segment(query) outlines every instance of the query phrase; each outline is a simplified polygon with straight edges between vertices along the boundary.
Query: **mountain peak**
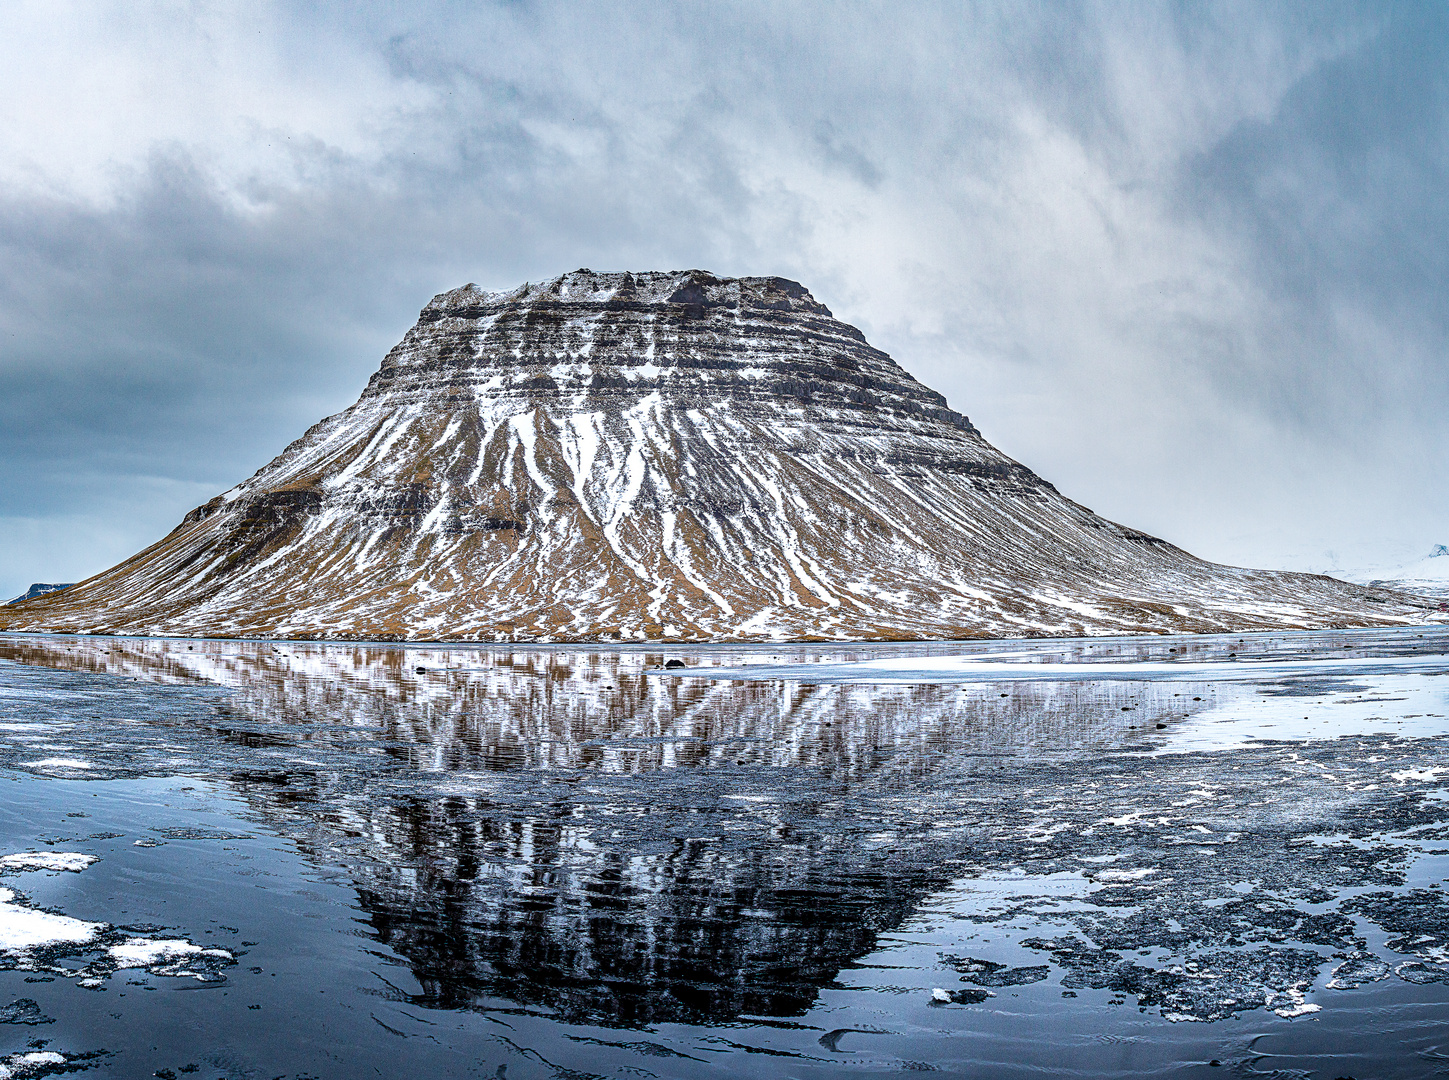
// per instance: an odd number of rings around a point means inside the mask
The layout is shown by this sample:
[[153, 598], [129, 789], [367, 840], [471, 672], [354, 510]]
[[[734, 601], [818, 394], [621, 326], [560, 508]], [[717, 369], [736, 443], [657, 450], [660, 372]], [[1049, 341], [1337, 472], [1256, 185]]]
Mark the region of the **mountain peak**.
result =
[[583, 268], [539, 282], [527, 282], [511, 290], [488, 291], [472, 283], [437, 295], [422, 311], [422, 320], [466, 315], [480, 309], [492, 310], [511, 305], [557, 304], [578, 307], [613, 303], [655, 306], [669, 304], [691, 307], [756, 308], [781, 311], [803, 311], [830, 317], [831, 312], [800, 283], [781, 277], [722, 278], [702, 270], [635, 272], [599, 272]]

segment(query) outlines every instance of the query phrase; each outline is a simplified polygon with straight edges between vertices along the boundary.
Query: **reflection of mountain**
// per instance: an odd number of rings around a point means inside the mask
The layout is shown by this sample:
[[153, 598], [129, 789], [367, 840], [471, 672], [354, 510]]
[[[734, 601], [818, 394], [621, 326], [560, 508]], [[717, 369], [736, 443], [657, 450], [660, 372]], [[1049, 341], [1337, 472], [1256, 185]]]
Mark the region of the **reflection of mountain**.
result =
[[[210, 770], [231, 782], [266, 820], [325, 862], [347, 866], [373, 932], [408, 961], [428, 1003], [451, 1008], [497, 997], [604, 1024], [799, 1014], [847, 966], [946, 882], [969, 850], [984, 784], [1017, 750], [1074, 755], [1119, 745], [1138, 728], [1187, 712], [1171, 686], [1023, 684], [1012, 687], [880, 687], [729, 683], [648, 674], [662, 658], [633, 652], [575, 652], [0, 638], [0, 659], [190, 683], [203, 677], [235, 691], [223, 713], [197, 717]], [[106, 731], [117, 760], [142, 771], [163, 771], [180, 733], [173, 725], [153, 750], [129, 727]]]
[[[999, 995], [982, 1019], [1063, 1014], [1068, 1029], [1100, 1023], [1104, 1001], [1131, 998], [1171, 1019], [1213, 1020], [1264, 1008], [1296, 1017], [1362, 983], [1416, 1009], [1437, 998], [1407, 985], [1448, 978], [1449, 906], [1412, 863], [1445, 828], [1441, 739], [1387, 735], [1260, 743], [1224, 753], [1142, 753], [1141, 731], [1216, 703], [1240, 717], [1264, 710], [1327, 716], [1349, 699], [1376, 715], [1425, 710], [1435, 677], [1368, 675], [1235, 684], [1028, 683], [941, 687], [718, 682], [647, 671], [663, 657], [599, 650], [434, 649], [0, 637], [0, 769], [47, 773], [80, 763], [88, 776], [206, 774], [231, 787], [267, 827], [293, 839], [311, 863], [355, 889], [358, 931], [387, 947], [377, 973], [401, 1001], [487, 1012], [519, 1034], [567, 1022], [656, 1026], [643, 1053], [697, 1052], [727, 1037], [688, 1024], [800, 1015], [830, 986], [881, 994], [831, 994], [803, 1024], [916, 1024], [926, 987], [943, 986], [960, 1002]], [[1321, 655], [1326, 648], [1397, 656], [1443, 649], [1445, 634], [1355, 635], [1022, 645], [1023, 654], [1144, 659], [1186, 646], [1192, 655]], [[809, 659], [812, 650], [699, 650], [690, 663]], [[794, 1032], [795, 1049], [812, 1047], [818, 1032]], [[399, 957], [418, 983], [394, 977]]]
[[[381, 941], [408, 958], [428, 1005], [458, 1008], [486, 996], [546, 1007], [566, 1019], [625, 1024], [801, 1014], [844, 966], [873, 948], [878, 931], [898, 925], [944, 877], [942, 866], [913, 852], [862, 851], [857, 836], [799, 832], [786, 826], [751, 828], [748, 844], [721, 842], [718, 836], [679, 837], [677, 822], [668, 822], [646, 852], [595, 843], [599, 825], [577, 821], [566, 803], [522, 822], [465, 799], [393, 805], [370, 815], [367, 826], [396, 834], [409, 866], [370, 863], [357, 883], [361, 903]], [[711, 834], [720, 824], [711, 821], [695, 831]]]
[[[1414, 958], [1403, 979], [1439, 979], [1441, 901], [1424, 890], [1400, 896], [1405, 847], [1443, 828], [1438, 741], [1389, 738], [1263, 744], [1218, 754], [1141, 754], [1143, 731], [1227, 701], [1252, 711], [1286, 691], [1305, 714], [1331, 704], [1353, 685], [1342, 679], [1298, 680], [1289, 685], [1102, 682], [871, 686], [719, 681], [660, 672], [662, 656], [616, 650], [283, 645], [267, 643], [0, 637], [0, 660], [147, 680], [142, 687], [103, 676], [73, 680], [86, 700], [67, 705], [57, 675], [29, 668], [49, 711], [21, 715], [0, 696], [0, 766], [44, 771], [57, 761], [82, 761], [87, 776], [207, 774], [231, 786], [269, 827], [292, 838], [318, 866], [343, 869], [357, 893], [361, 922], [410, 967], [420, 1002], [439, 1007], [537, 1011], [563, 1020], [631, 1025], [797, 1015], [915, 912], [944, 910], [1052, 961], [1065, 986], [1128, 993], [1179, 1018], [1212, 1019], [1265, 1005], [1296, 1016], [1334, 951], [1386, 972], [1402, 959], [1373, 957], [1340, 895], [1378, 889], [1359, 908], [1385, 927], [1422, 927], [1388, 946]], [[1327, 647], [1388, 654], [1443, 649], [1435, 637], [1361, 635], [1021, 645], [1018, 651], [1046, 659], [1145, 659], [1166, 655], [1319, 655]], [[810, 660], [816, 649], [700, 650], [690, 664]], [[984, 960], [962, 955], [951, 942], [953, 972], [928, 976], [966, 996], [979, 994]], [[859, 659], [905, 650], [851, 649]]]
[[[982, 685], [806, 685], [793, 683], [727, 682], [662, 675], [662, 655], [632, 650], [561, 650], [509, 647], [402, 648], [398, 646], [0, 636], [0, 657], [24, 663], [182, 684], [212, 684], [231, 690], [230, 714], [241, 724], [299, 744], [345, 746], [364, 734], [424, 770], [589, 769], [619, 773], [680, 766], [748, 763], [822, 767], [832, 776], [921, 770], [934, 761], [974, 754], [1087, 750], [1119, 744], [1133, 732], [1189, 711], [1188, 699], [1204, 693], [1170, 684], [1025, 683]], [[765, 654], [710, 651], [703, 662], [726, 663], [767, 655], [804, 662], [821, 655], [808, 646]], [[1066, 658], [1083, 646], [1041, 647], [1041, 656]], [[831, 651], [835, 658], [869, 658], [885, 650]], [[1127, 655], [1127, 646], [1111, 643], [1097, 648], [1108, 655]]]

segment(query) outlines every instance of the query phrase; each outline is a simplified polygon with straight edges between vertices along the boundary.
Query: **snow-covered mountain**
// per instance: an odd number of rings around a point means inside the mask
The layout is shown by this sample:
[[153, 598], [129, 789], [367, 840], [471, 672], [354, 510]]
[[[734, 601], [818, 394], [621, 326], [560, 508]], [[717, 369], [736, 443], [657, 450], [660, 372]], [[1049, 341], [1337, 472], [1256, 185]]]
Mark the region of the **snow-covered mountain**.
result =
[[1437, 543], [1426, 555], [1405, 561], [1373, 566], [1346, 572], [1343, 576], [1347, 579], [1449, 600], [1449, 546]]
[[178, 635], [511, 640], [894, 639], [1342, 626], [1424, 621], [1432, 605], [1418, 597], [1312, 576], [1210, 565], [1161, 540], [1100, 518], [985, 442], [969, 422], [795, 283], [779, 278], [719, 279], [700, 271], [632, 274], [579, 271], [498, 294], [469, 285], [435, 297], [350, 409], [321, 421], [255, 475], [190, 513], [168, 536], [120, 565], [62, 592], [0, 611], [0, 628]]

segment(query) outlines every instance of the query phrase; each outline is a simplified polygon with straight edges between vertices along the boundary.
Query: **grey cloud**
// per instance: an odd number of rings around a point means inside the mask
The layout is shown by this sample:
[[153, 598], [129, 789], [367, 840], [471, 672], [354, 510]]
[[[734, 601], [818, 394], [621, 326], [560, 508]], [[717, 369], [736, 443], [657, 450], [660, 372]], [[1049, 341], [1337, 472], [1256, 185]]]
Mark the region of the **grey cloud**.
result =
[[1234, 398], [1261, 402], [1274, 417], [1372, 443], [1389, 427], [1434, 427], [1449, 393], [1449, 312], [1442, 300], [1449, 292], [1449, 210], [1442, 191], [1449, 168], [1449, 16], [1434, 6], [1410, 8], [1361, 48], [1320, 67], [1293, 86], [1271, 118], [1243, 122], [1210, 150], [1186, 162], [1180, 183], [1185, 207], [1241, 238], [1264, 302], [1253, 332], [1259, 341], [1234, 364], [1222, 364], [1214, 372]]
[[814, 138], [824, 160], [830, 165], [839, 167], [862, 184], [871, 188], [878, 188], [884, 176], [882, 170], [853, 144], [843, 139], [837, 134], [834, 124], [827, 120], [820, 120], [814, 126]]
[[[164, 142], [102, 204], [35, 191], [0, 192], [0, 535], [32, 547], [0, 572], [0, 591], [16, 592], [42, 564], [44, 523], [81, 520], [108, 558], [142, 518], [164, 532], [203, 493], [240, 480], [320, 415], [346, 406], [432, 293], [472, 280], [497, 288], [575, 268], [689, 267], [795, 276], [977, 420], [1002, 446], [1098, 509], [1212, 554], [1272, 561], [1287, 548], [1229, 537], [1262, 524], [1308, 544], [1334, 521], [1303, 512], [1328, 491], [1409, 500], [1449, 443], [1436, 418], [1449, 396], [1445, 368], [1444, 83], [1449, 36], [1435, 9], [1162, 5], [866, 7], [637, 5], [619, 13], [556, 5], [417, 5], [336, 12], [287, 7], [271, 28], [302, 71], [315, 41], [318, 69], [340, 86], [362, 56], [398, 94], [354, 103], [377, 150], [345, 150], [323, 132], [288, 142], [288, 172], [229, 173], [193, 146]], [[1444, 498], [1431, 493], [1386, 526], [1425, 537], [1444, 519]], [[46, 571], [62, 577], [101, 569], [90, 564]]]

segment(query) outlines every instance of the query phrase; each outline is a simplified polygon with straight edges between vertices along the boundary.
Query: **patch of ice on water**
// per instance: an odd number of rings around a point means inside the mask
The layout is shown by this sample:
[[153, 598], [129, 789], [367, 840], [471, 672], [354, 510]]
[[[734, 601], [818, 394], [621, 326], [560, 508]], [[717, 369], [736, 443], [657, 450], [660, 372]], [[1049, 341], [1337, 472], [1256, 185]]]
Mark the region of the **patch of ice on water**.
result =
[[1270, 992], [1265, 1003], [1274, 1013], [1285, 1018], [1293, 1018], [1318, 1012], [1322, 1007], [1317, 1004], [1305, 1002], [1303, 992], [1295, 987], [1276, 993]]
[[[224, 949], [203, 947], [188, 940], [127, 936], [110, 924], [88, 922], [30, 906], [14, 890], [0, 886], [0, 970], [44, 970], [76, 980], [76, 985], [88, 989], [103, 989], [106, 980], [118, 970], [143, 968], [155, 975], [195, 978], [207, 982], [221, 980], [219, 969], [235, 963], [235, 955]], [[83, 967], [57, 966], [44, 951], [60, 947], [62, 952], [90, 953], [89, 960]], [[83, 869], [94, 857], [58, 852], [56, 865], [72, 866], [66, 859], [75, 859], [75, 869]], [[80, 946], [68, 950], [64, 946]]]
[[0, 952], [27, 952], [38, 948], [65, 943], [85, 943], [96, 937], [104, 929], [104, 924], [87, 922], [66, 916], [28, 907], [15, 902], [16, 894], [10, 889], [0, 888]]
[[0, 856], [0, 867], [18, 870], [41, 870], [79, 872], [99, 860], [97, 856], [68, 852], [27, 852]]
[[[1199, 711], [1163, 732], [1164, 742], [1154, 753], [1161, 754], [1223, 751], [1264, 741], [1315, 741], [1362, 735], [1387, 735], [1403, 738], [1438, 738], [1449, 734], [1449, 709], [1444, 708], [1443, 676], [1410, 674], [1354, 676], [1359, 689], [1346, 698], [1337, 688], [1326, 688], [1321, 695], [1265, 693], [1258, 697], [1232, 701]], [[1385, 700], [1390, 693], [1398, 700]]]
[[1366, 983], [1386, 979], [1392, 972], [1390, 965], [1371, 953], [1357, 950], [1335, 968], [1325, 985], [1331, 989], [1353, 989]]
[[119, 968], [145, 967], [166, 961], [189, 956], [208, 956], [231, 959], [233, 954], [223, 949], [205, 949], [185, 939], [165, 939], [133, 938], [123, 943], [111, 946], [107, 951]]
[[90, 770], [94, 768], [93, 764], [79, 759], [62, 757], [52, 757], [31, 761], [18, 763], [27, 767], [72, 769], [79, 770]]
[[1392, 772], [1387, 775], [1402, 783], [1412, 780], [1427, 782], [1432, 782], [1438, 779], [1438, 773], [1445, 771], [1445, 767], [1432, 767], [1421, 770], [1405, 770]]
[[1092, 875], [1096, 880], [1105, 882], [1110, 881], [1139, 881], [1151, 875], [1158, 873], [1158, 868], [1139, 868], [1130, 870], [1111, 870], [1095, 871]]
[[1389, 657], [1186, 661], [1035, 662], [1017, 660], [1021, 653], [1000, 653], [989, 655], [946, 655], [891, 657], [854, 661], [823, 661], [804, 663], [725, 665], [709, 668], [692, 668], [682, 674], [719, 679], [784, 680], [812, 684], [843, 682], [864, 684], [1029, 681], [1178, 681], [1257, 682], [1282, 679], [1414, 674], [1443, 674], [1449, 664], [1444, 654]]

